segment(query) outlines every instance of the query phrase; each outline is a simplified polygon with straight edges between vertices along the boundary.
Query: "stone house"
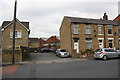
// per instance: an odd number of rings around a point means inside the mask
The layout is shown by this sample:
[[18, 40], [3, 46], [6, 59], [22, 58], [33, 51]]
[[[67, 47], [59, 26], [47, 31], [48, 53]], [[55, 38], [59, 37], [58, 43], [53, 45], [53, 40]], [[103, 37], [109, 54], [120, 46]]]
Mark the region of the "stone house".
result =
[[[28, 43], [30, 31], [29, 26], [29, 22], [22, 22], [17, 19], [16, 20], [16, 25], [15, 38], [15, 42], [16, 40], [15, 45], [15, 49], [20, 49], [20, 46], [28, 47]], [[1, 28], [2, 34], [2, 49], [9, 50], [13, 49], [12, 48], [13, 34], [13, 21], [4, 21], [2, 25], [2, 30]]]
[[62, 24], [61, 22], [60, 33], [60, 48], [63, 48], [67, 50], [72, 55], [79, 53], [82, 51], [85, 51], [87, 49], [91, 49], [95, 50], [99, 48], [109, 47], [118, 49], [118, 48], [120, 49], [119, 45], [120, 41], [119, 42], [120, 34], [120, 26], [117, 21], [108, 20], [108, 15], [107, 17], [106, 12], [103, 17], [103, 19], [93, 19], [85, 18], [73, 17], [69, 17], [65, 16], [63, 19]]
[[29, 38], [29, 48], [38, 48], [40, 46], [39, 41], [39, 39], [37, 38]]

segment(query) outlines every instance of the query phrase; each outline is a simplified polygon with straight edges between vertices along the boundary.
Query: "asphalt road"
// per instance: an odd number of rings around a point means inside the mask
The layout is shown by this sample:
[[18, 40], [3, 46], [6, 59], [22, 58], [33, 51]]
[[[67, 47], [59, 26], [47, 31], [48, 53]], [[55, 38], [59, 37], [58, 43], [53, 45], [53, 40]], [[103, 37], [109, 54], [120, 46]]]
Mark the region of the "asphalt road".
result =
[[54, 60], [61, 60], [65, 59], [65, 58], [61, 58], [57, 57], [53, 54], [49, 53], [43, 54], [45, 53], [39, 54], [41, 53], [37, 54], [39, 53], [35, 54], [31, 54], [32, 58], [32, 59], [31, 63], [22, 65], [21, 64], [15, 73], [11, 75], [3, 75], [3, 78], [118, 78], [118, 59], [113, 59], [105, 61], [99, 60], [95, 60], [92, 58], [84, 59], [80, 59], [78, 60], [72, 59], [74, 61], [68, 61], [67, 63], [67, 60], [70, 60], [70, 58], [66, 58], [66, 60], [65, 62], [65, 60], [62, 62], [46, 63], [39, 63], [37, 62], [43, 61], [43, 62], [47, 60], [47, 61]]

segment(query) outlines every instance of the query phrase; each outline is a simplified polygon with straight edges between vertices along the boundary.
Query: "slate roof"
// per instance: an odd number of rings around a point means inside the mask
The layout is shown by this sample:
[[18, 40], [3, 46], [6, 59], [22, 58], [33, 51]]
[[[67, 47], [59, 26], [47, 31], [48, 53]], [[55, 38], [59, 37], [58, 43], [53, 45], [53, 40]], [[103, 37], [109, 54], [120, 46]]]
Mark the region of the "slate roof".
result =
[[65, 16], [65, 18], [67, 18], [70, 22], [77, 23], [84, 23], [91, 24], [95, 24], [108, 25], [118, 25], [118, 22], [117, 21], [107, 20], [93, 19], [86, 18], [72, 17]]
[[[2, 29], [6, 27], [6, 26], [12, 22], [13, 21], [4, 21], [2, 25]], [[21, 23], [28, 29], [29, 29], [29, 22], [20, 22], [17, 18], [17, 20]]]

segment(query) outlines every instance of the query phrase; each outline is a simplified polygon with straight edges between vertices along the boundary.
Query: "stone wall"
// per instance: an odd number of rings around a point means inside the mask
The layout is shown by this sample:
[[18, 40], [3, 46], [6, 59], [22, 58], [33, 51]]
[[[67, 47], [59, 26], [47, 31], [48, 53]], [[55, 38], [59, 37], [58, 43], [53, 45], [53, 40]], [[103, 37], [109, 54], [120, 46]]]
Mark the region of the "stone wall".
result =
[[[2, 63], [7, 63], [12, 62], [12, 50], [2, 50]], [[21, 50], [16, 50], [15, 53], [14, 58], [15, 62], [19, 62], [22, 61], [22, 54]]]

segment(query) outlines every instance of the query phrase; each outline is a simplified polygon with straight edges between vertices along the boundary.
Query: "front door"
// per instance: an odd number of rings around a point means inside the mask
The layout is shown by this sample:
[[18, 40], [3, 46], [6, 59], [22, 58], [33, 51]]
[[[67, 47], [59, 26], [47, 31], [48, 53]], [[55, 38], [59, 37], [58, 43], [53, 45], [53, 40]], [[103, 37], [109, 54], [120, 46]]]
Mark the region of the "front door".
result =
[[103, 48], [103, 40], [101, 40], [103, 39], [99, 40], [99, 48]]
[[76, 52], [79, 53], [79, 43], [78, 42], [74, 42], [74, 49], [78, 51]]
[[78, 51], [76, 52], [79, 53], [79, 38], [74, 38], [74, 50]]

